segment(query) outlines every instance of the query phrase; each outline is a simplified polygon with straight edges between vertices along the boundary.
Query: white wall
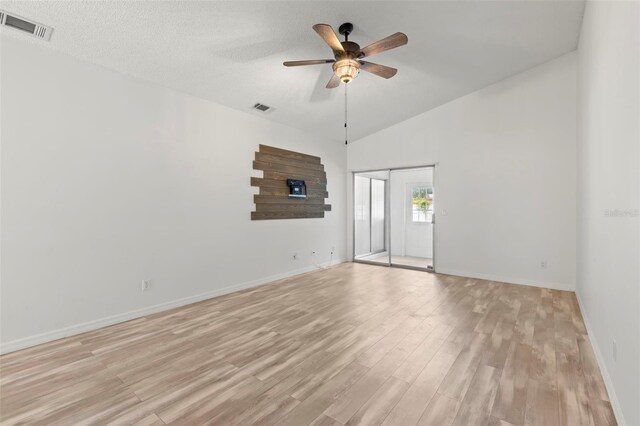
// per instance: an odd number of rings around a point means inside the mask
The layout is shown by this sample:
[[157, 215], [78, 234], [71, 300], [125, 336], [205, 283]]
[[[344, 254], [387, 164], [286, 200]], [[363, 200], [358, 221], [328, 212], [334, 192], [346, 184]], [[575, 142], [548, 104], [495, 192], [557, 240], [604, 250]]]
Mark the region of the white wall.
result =
[[[435, 265], [438, 272], [564, 289], [575, 289], [575, 259], [576, 67], [576, 54], [570, 53], [555, 60], [463, 97], [353, 143], [348, 146], [348, 170], [362, 170], [399, 166], [438, 164], [434, 176], [436, 192]], [[541, 268], [541, 261], [547, 261], [547, 269]]]
[[[577, 292], [616, 415], [620, 424], [640, 425], [640, 223], [640, 91], [640, 2], [590, 2], [586, 6], [578, 54], [578, 249], [577, 276]], [[612, 341], [617, 341], [617, 362], [613, 358]]]
[[[344, 146], [302, 132], [76, 60], [46, 48], [2, 37], [2, 138], [1, 335], [2, 349], [7, 351], [176, 304], [184, 303], [304, 270], [329, 261], [331, 247], [337, 248], [332, 260], [345, 258], [345, 176], [346, 158]], [[250, 175], [261, 175], [252, 169], [252, 159], [260, 143], [321, 156], [328, 175], [328, 189], [333, 210], [323, 219], [272, 221], [250, 221], [255, 189], [249, 186]], [[152, 279], [152, 289], [144, 294], [139, 288], [142, 279]]]

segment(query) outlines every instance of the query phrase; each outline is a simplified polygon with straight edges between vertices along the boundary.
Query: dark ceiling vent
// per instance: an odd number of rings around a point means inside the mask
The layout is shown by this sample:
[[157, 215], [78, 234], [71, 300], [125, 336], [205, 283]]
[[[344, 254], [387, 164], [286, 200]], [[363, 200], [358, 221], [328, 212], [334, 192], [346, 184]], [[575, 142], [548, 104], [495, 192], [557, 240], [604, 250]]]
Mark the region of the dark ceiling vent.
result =
[[42, 40], [49, 41], [53, 30], [52, 28], [10, 13], [5, 11], [0, 10], [0, 25], [20, 31]]
[[262, 112], [266, 112], [272, 108], [268, 106], [260, 103], [256, 103], [253, 107], [253, 108]]

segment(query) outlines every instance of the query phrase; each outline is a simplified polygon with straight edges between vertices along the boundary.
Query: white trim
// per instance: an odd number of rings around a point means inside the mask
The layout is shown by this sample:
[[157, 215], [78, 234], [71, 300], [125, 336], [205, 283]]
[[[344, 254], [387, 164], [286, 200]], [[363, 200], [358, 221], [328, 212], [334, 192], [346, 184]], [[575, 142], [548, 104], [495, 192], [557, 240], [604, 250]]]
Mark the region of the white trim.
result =
[[613, 382], [606, 367], [602, 353], [595, 339], [595, 335], [591, 327], [578, 291], [575, 292], [575, 293], [587, 332], [602, 376], [604, 381], [617, 423], [621, 426], [627, 425], [615, 389]]
[[144, 308], [86, 322], [39, 334], [2, 343], [0, 347], [0, 355], [41, 344], [105, 327], [178, 307], [187, 305], [234, 292], [263, 285], [278, 280], [314, 271], [318, 269], [343, 263], [344, 259], [338, 259], [331, 262], [327, 262], [321, 265], [315, 265], [243, 283], [237, 284], [208, 292], [167, 302]]
[[464, 271], [453, 270], [439, 267], [437, 267], [435, 272], [441, 274], [451, 275], [472, 278], [480, 279], [499, 282], [515, 284], [533, 286], [543, 288], [547, 288], [564, 291], [575, 291], [575, 286], [570, 284], [538, 281], [527, 279], [499, 276], [495, 275]]

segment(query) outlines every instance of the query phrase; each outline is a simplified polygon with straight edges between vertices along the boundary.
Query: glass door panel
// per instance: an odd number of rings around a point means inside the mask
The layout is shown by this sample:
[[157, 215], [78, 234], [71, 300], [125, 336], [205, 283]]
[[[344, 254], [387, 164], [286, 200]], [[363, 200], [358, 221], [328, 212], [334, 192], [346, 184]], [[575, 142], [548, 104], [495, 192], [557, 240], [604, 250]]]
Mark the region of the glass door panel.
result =
[[354, 259], [367, 262], [389, 265], [388, 240], [388, 219], [387, 208], [389, 171], [378, 171], [376, 172], [354, 173]]
[[425, 269], [433, 269], [433, 211], [434, 206], [433, 167], [392, 170], [390, 178], [390, 241], [391, 265]]

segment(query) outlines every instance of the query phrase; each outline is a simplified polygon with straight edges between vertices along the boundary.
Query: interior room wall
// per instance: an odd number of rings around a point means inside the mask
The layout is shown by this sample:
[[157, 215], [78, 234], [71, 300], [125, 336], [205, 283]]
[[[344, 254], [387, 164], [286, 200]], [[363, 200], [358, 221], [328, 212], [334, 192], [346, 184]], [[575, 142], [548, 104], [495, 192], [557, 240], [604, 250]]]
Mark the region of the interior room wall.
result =
[[640, 3], [587, 1], [578, 51], [578, 207], [577, 211], [578, 221], [577, 293], [581, 308], [619, 424], [640, 425], [640, 148]]
[[435, 259], [437, 272], [570, 290], [575, 289], [576, 144], [576, 53], [570, 53], [352, 143], [348, 147], [348, 170], [357, 170], [437, 164], [435, 172], [436, 190]]
[[417, 257], [432, 258], [433, 236], [433, 224], [425, 222], [413, 222], [411, 218], [410, 201], [408, 191], [412, 184], [420, 183], [429, 186], [433, 185], [432, 169], [421, 169], [417, 170], [395, 170], [391, 172], [390, 187], [390, 246], [392, 255]]
[[[1, 167], [1, 350], [8, 351], [309, 270], [345, 259], [346, 224], [345, 197], [346, 156], [344, 146], [288, 127], [123, 75], [38, 46], [2, 36], [1, 101]], [[320, 156], [327, 171], [330, 211], [324, 219], [250, 221], [255, 189], [250, 186], [250, 176], [261, 176], [252, 169], [252, 161], [260, 143]], [[150, 280], [150, 290], [141, 292], [141, 280]]]

